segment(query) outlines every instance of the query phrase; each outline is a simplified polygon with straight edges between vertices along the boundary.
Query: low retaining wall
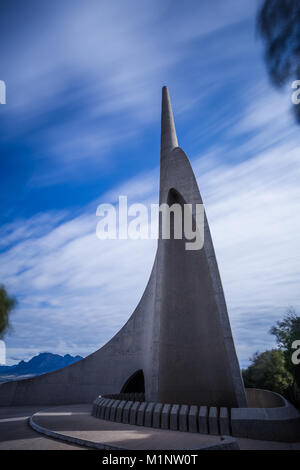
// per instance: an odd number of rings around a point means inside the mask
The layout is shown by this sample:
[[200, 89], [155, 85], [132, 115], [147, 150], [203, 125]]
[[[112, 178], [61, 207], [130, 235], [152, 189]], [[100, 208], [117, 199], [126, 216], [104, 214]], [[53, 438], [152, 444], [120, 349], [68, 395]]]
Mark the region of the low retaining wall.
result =
[[273, 408], [284, 407], [286, 404], [286, 400], [280, 394], [266, 390], [262, 389], [250, 388], [246, 388], [246, 395], [248, 406], [248, 408]]
[[246, 392], [249, 408], [233, 408], [231, 411], [231, 417], [232, 435], [238, 437], [244, 437], [256, 439], [277, 441], [292, 442], [300, 441], [300, 417], [299, 413], [294, 406], [289, 403], [286, 399], [277, 393], [258, 389], [247, 389]]
[[230, 410], [227, 408], [222, 408], [190, 405], [166, 404], [133, 400], [132, 394], [120, 394], [118, 395], [110, 395], [100, 396], [94, 401], [92, 411], [92, 416], [102, 419], [135, 425], [189, 432], [217, 435], [231, 435], [230, 422]]
[[220, 435], [287, 442], [296, 442], [300, 440], [300, 416], [297, 410], [280, 395], [265, 390], [247, 389], [247, 397], [249, 401], [249, 408], [238, 408], [214, 407], [179, 404], [168, 404], [149, 402], [145, 402], [143, 394], [119, 394], [100, 396], [93, 402], [92, 415], [97, 418], [135, 425], [205, 434]]

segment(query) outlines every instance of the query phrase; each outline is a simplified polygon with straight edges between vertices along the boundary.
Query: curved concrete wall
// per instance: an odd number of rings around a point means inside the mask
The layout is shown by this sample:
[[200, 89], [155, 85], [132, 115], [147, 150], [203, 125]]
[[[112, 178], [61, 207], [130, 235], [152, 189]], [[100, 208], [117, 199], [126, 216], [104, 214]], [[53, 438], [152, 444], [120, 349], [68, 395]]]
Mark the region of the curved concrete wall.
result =
[[300, 440], [300, 416], [298, 411], [283, 397], [276, 393], [265, 390], [255, 389], [246, 389], [247, 397], [249, 401], [249, 408], [235, 408], [231, 409], [231, 419], [232, 435], [238, 437], [244, 437], [256, 439], [280, 441], [292, 442], [296, 442]]
[[286, 400], [279, 394], [267, 390], [251, 388], [245, 389], [249, 409], [250, 408], [275, 408], [285, 406]]
[[97, 351], [81, 361], [59, 370], [28, 379], [4, 383], [0, 384], [0, 406], [41, 405], [87, 403], [91, 403], [99, 393], [119, 393], [129, 377], [141, 368], [144, 372], [145, 378], [145, 388], [149, 387], [149, 377], [151, 372], [149, 368], [149, 359], [151, 343], [150, 338], [152, 327], [152, 320], [154, 308], [155, 277], [156, 263], [155, 263], [147, 286], [140, 302], [135, 311], [123, 328], [105, 345]]
[[100, 396], [93, 402], [92, 415], [97, 418], [129, 424], [150, 427], [198, 433], [217, 435], [230, 435], [230, 411], [224, 407], [219, 408], [215, 407], [188, 405], [153, 403], [155, 402], [136, 401], [134, 394], [117, 394], [111, 395]]

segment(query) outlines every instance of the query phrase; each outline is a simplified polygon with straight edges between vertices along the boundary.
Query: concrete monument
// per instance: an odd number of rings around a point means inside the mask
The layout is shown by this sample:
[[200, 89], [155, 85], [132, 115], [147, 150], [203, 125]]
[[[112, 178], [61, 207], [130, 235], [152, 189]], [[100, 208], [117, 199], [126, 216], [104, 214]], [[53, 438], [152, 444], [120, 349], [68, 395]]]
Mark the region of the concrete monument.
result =
[[[245, 436], [291, 440], [299, 431], [299, 416], [296, 410], [281, 397], [271, 392], [250, 390], [245, 391], [236, 354], [222, 286], [206, 215], [204, 221], [204, 244], [200, 250], [186, 250], [186, 238], [179, 239], [159, 237], [156, 256], [148, 284], [140, 301], [134, 312], [122, 329], [106, 344], [97, 351], [84, 359], [68, 367], [30, 379], [0, 384], [0, 405], [56, 405], [94, 402], [93, 416], [134, 424], [199, 432], [221, 433]], [[160, 173], [159, 204], [191, 204], [194, 218], [196, 205], [203, 202], [188, 158], [178, 145], [168, 88], [163, 86], [162, 96]]]
[[[208, 224], [205, 219], [204, 247], [200, 250], [186, 251], [184, 237], [180, 240], [167, 240], [159, 239], [157, 252], [150, 279], [140, 302], [132, 316], [115, 337], [99, 350], [81, 361], [66, 368], [30, 379], [0, 385], [0, 401], [2, 405], [33, 404], [54, 404], [91, 402], [99, 393], [119, 393], [131, 376], [133, 381], [129, 387], [137, 387], [136, 392], [144, 392], [147, 400], [156, 402], [183, 403], [237, 407], [246, 405], [245, 393], [233, 341], [222, 287]], [[168, 89], [164, 87], [162, 91], [160, 203], [203, 204], [196, 181], [187, 157], [178, 145]]]

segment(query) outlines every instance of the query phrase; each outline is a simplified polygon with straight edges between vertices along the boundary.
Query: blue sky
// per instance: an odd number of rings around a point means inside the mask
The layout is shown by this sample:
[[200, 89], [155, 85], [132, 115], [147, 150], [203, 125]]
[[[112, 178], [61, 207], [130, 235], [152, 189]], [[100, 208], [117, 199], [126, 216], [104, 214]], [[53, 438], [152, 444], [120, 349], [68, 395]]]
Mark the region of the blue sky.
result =
[[179, 144], [190, 157], [206, 207], [223, 283], [238, 355], [242, 365], [247, 364], [249, 356], [274, 345], [268, 330], [290, 305], [300, 309], [299, 271], [300, 197], [299, 129], [292, 120], [290, 90], [275, 91], [269, 83], [264, 64], [262, 46], [255, 32], [255, 14], [259, 1], [247, 0], [181, 1], [113, 0], [71, 0], [46, 2], [13, 0], [1, 2], [0, 78], [7, 85], [7, 105], [0, 105], [0, 167], [1, 183], [0, 280], [18, 299], [19, 305], [12, 317], [12, 331], [6, 337], [8, 364], [27, 358], [41, 351], [87, 355], [105, 343], [125, 323], [140, 298], [151, 270], [156, 248], [155, 240], [99, 240], [96, 236], [96, 209], [99, 202], [115, 203], [119, 194], [127, 194], [132, 202], [156, 203], [158, 198], [161, 86], [168, 85], [173, 105]]

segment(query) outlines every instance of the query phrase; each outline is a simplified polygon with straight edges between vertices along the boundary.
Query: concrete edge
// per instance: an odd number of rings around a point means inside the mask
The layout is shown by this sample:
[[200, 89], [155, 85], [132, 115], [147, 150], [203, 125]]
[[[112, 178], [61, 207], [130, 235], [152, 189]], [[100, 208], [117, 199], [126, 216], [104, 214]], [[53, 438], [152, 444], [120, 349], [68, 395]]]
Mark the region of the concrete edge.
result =
[[[97, 397], [94, 401], [92, 409], [92, 415], [101, 419], [111, 420], [106, 408], [112, 409], [117, 397], [123, 398], [118, 407], [115, 421], [126, 424], [132, 424], [149, 427], [204, 434], [244, 437], [253, 439], [286, 442], [294, 442], [300, 439], [300, 416], [298, 412], [289, 402], [279, 395], [269, 391], [266, 397], [274, 399], [273, 394], [281, 406], [264, 408], [238, 408], [214, 407], [179, 404], [165, 404], [142, 401], [136, 402], [128, 399], [133, 397], [125, 394], [119, 395], [114, 395], [112, 399], [106, 395]], [[133, 416], [122, 413], [130, 403], [130, 409], [135, 410]], [[259, 390], [260, 399], [265, 399], [266, 392]]]
[[[80, 445], [78, 446], [86, 447], [92, 450], [119, 450], [134, 451], [133, 449], [129, 449], [124, 447], [119, 447], [106, 444], [98, 443], [91, 441], [71, 436], [53, 431], [43, 427], [34, 422], [34, 418], [41, 410], [33, 414], [28, 420], [30, 427], [37, 432], [46, 436], [50, 438], [71, 444]], [[221, 442], [202, 446], [194, 448], [181, 448], [176, 450], [192, 451], [201, 450], [239, 450], [238, 444], [235, 438], [231, 436], [220, 436]], [[174, 451], [174, 449], [170, 449], [170, 453]], [[161, 451], [164, 449], [159, 449], [156, 451]], [[146, 449], [149, 450], [154, 450], [152, 449]]]
[[30, 427], [39, 433], [51, 438], [71, 444], [75, 444], [81, 446], [87, 447], [91, 449], [106, 450], [126, 450], [126, 448], [117, 447], [86, 440], [56, 432], [43, 427], [34, 422], [34, 416], [38, 414], [38, 413], [33, 414], [28, 420]]

